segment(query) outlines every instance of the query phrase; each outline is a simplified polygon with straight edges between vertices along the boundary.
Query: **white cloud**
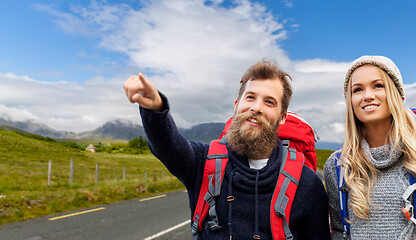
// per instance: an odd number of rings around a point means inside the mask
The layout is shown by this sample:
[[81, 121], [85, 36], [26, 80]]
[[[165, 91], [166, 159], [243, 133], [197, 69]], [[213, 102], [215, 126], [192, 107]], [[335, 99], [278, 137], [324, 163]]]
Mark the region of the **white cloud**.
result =
[[[109, 120], [120, 118], [138, 121], [137, 105], [131, 105], [124, 96], [122, 84], [129, 75], [142, 71], [169, 98], [173, 115], [179, 127], [189, 127], [195, 124], [205, 122], [225, 122], [232, 114], [241, 76], [249, 66], [266, 57], [277, 60], [283, 69], [290, 73], [293, 78], [294, 95], [290, 109], [302, 115], [316, 130], [323, 141], [341, 142], [343, 137], [343, 125], [345, 110], [343, 95], [343, 79], [349, 63], [338, 62], [322, 59], [314, 59], [299, 61], [292, 61], [278, 43], [287, 39], [285, 19], [279, 20], [262, 5], [245, 0], [235, 1], [232, 7], [222, 7], [220, 0], [214, 1], [208, 6], [201, 0], [160, 0], [144, 2], [143, 7], [138, 9], [122, 4], [111, 5], [95, 0], [87, 7], [73, 5], [68, 12], [63, 12], [47, 5], [35, 5], [36, 8], [50, 14], [55, 17], [57, 25], [65, 32], [99, 39], [99, 46], [103, 49], [125, 54], [131, 58], [131, 66], [138, 70], [130, 73], [120, 72], [120, 77], [110, 79], [103, 76], [96, 76], [83, 83], [67, 82], [46, 83], [29, 77], [10, 74], [0, 74], [0, 101], [5, 105], [0, 105], [0, 112], [6, 112], [18, 118], [38, 119], [55, 129], [75, 131], [90, 130]], [[415, 86], [407, 86], [408, 100], [415, 102]], [[290, 1], [285, 2], [289, 5], [294, 4]], [[24, 111], [19, 115], [17, 109]]]
[[298, 61], [294, 62], [293, 67], [297, 72], [304, 73], [341, 73], [345, 74], [349, 67], [350, 63], [343, 62], [339, 63], [340, 62], [335, 62], [323, 59], [310, 59], [312, 60], [308, 60]]
[[19, 108], [8, 107], [2, 104], [0, 104], [0, 118], [16, 122], [22, 121], [33, 120], [41, 120], [36, 116], [34, 115], [29, 111], [25, 109]]
[[[127, 54], [131, 60], [131, 64], [137, 67], [137, 72], [142, 71], [150, 75], [157, 74], [150, 77], [155, 83], [159, 89], [168, 95], [172, 103], [172, 108], [183, 117], [178, 119], [178, 125], [188, 127], [196, 123], [211, 121], [224, 121], [231, 111], [234, 100], [237, 93], [238, 82], [245, 69], [256, 61], [266, 57], [277, 59], [282, 66], [288, 66], [290, 61], [283, 50], [276, 45], [276, 40], [282, 40], [286, 38], [286, 33], [283, 26], [263, 6], [244, 0], [236, 2], [235, 6], [231, 8], [220, 7], [219, 2], [212, 2], [211, 6], [204, 5], [204, 1], [191, 1], [177, 0], [173, 1], [149, 1], [141, 10], [135, 10], [125, 5], [113, 5], [109, 6], [99, 2], [93, 2], [89, 7], [73, 6], [71, 13], [64, 13], [60, 14], [55, 10], [44, 7], [61, 21], [65, 21], [65, 32], [68, 28], [76, 30], [82, 22], [81, 32], [94, 32], [100, 39], [100, 46], [108, 50]], [[201, 109], [207, 109], [201, 114], [194, 114]], [[91, 27], [91, 30], [85, 30], [84, 27]], [[203, 91], [205, 96], [200, 96]]]
[[78, 131], [94, 129], [99, 125], [116, 118], [124, 117], [129, 111], [128, 101], [123, 97], [121, 85], [125, 78], [115, 79], [105, 79], [103, 78], [99, 81], [93, 79], [85, 83], [67, 82], [44, 82], [35, 80], [28, 77], [8, 73], [6, 74], [0, 74], [0, 109], [0, 117], [7, 117], [14, 121], [36, 120], [46, 124], [51, 127], [60, 130]]
[[406, 96], [405, 105], [409, 106], [407, 107], [411, 107], [415, 108], [416, 106], [416, 82], [412, 83], [414, 84], [405, 84], [404, 87], [405, 92]]

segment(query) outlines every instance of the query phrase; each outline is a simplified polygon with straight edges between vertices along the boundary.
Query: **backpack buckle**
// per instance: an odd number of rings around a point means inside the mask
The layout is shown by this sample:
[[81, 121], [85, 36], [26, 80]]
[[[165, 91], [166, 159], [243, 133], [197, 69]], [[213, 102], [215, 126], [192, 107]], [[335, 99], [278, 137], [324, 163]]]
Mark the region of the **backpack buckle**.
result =
[[217, 230], [223, 229], [222, 228], [218, 223], [218, 222], [211, 220], [213, 221], [208, 221], [206, 226], [206, 230], [207, 229], [212, 231]]
[[192, 225], [191, 227], [192, 229], [192, 235], [196, 235], [198, 232], [199, 216], [200, 215], [196, 214], [195, 219], [195, 220]]
[[343, 239], [346, 240], [350, 240], [351, 239], [349, 233], [348, 235], [347, 230], [344, 229], [343, 234]]
[[[407, 188], [402, 197], [405, 202], [405, 207], [402, 208], [402, 212], [405, 214], [406, 218], [416, 224], [416, 220], [414, 216], [414, 207], [410, 199], [411, 198], [413, 193], [416, 189], [416, 184], [412, 184]], [[414, 198], [413, 200], [415, 200]]]
[[[411, 220], [411, 215], [409, 211], [409, 210], [404, 207], [402, 207], [402, 211], [405, 215], [408, 220]], [[411, 211], [413, 210], [411, 209], [410, 209]]]
[[288, 148], [289, 148], [290, 141], [285, 139], [285, 140], [282, 141], [282, 143], [283, 147]]

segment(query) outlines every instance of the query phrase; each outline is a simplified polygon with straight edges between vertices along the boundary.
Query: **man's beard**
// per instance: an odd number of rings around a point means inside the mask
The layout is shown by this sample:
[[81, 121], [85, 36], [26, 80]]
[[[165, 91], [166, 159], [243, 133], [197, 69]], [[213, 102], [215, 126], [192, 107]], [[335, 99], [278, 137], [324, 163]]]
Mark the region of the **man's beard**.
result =
[[[233, 121], [227, 134], [227, 140], [230, 148], [238, 154], [246, 156], [250, 159], [255, 159], [263, 155], [267, 152], [271, 151], [277, 144], [277, 129], [279, 125], [278, 121], [273, 125], [268, 121], [264, 117], [264, 116], [247, 111], [240, 114], [238, 114], [233, 117]], [[256, 117], [258, 124], [263, 128], [253, 127], [249, 126], [246, 122], [250, 117]]]

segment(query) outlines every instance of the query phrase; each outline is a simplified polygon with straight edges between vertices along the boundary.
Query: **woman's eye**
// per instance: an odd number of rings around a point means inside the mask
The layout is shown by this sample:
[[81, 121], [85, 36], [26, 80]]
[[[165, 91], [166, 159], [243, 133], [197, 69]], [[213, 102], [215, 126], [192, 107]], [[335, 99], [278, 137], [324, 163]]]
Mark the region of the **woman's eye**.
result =
[[359, 88], [355, 88], [354, 90], [353, 88], [353, 93], [356, 93], [361, 91], [363, 89]]
[[376, 83], [375, 88], [384, 88], [384, 85], [382, 84], [377, 84]]

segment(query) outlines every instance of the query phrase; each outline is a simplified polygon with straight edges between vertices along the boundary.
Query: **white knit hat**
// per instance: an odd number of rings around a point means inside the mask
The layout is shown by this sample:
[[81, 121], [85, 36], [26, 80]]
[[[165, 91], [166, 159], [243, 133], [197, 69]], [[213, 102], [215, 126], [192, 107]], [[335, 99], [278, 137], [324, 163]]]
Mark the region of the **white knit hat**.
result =
[[405, 97], [405, 93], [403, 87], [403, 82], [402, 77], [399, 70], [392, 60], [386, 57], [382, 56], [363, 56], [355, 60], [354, 60], [345, 77], [344, 90], [344, 97], [346, 97], [347, 87], [349, 83], [352, 73], [359, 67], [368, 64], [376, 66], [385, 71], [390, 77], [393, 81], [401, 96], [404, 101]]

